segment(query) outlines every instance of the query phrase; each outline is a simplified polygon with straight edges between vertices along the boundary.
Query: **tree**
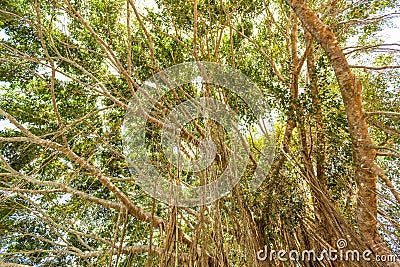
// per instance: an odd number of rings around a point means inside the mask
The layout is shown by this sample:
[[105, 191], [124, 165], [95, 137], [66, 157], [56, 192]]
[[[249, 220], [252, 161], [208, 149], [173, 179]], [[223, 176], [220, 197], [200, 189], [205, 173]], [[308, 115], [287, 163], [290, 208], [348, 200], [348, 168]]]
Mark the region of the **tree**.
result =
[[[371, 248], [382, 254], [388, 252], [383, 245], [382, 241], [377, 228], [377, 177], [379, 175], [385, 176], [384, 172], [374, 162], [376, 155], [376, 147], [373, 143], [369, 133], [363, 106], [362, 91], [362, 84], [353, 74], [345, 56], [340, 47], [334, 34], [315, 14], [306, 4], [298, 1], [288, 1], [296, 14], [307, 28], [321, 45], [325, 51], [331, 62], [337, 78], [346, 111], [352, 143], [353, 158], [355, 170], [355, 176], [358, 188], [358, 226], [362, 237]], [[396, 199], [400, 200], [394, 186], [389, 183], [388, 185]]]
[[[263, 1], [182, 1], [160, 0], [146, 7], [131, 0], [85, 1], [7, 1], [0, 2], [1, 61], [0, 118], [14, 126], [0, 131], [1, 164], [0, 169], [1, 218], [0, 225], [0, 263], [8, 266], [211, 266], [349, 266], [347, 261], [312, 260], [280, 261], [277, 255], [264, 261], [257, 258], [259, 250], [315, 250], [317, 254], [326, 249], [339, 247], [338, 239], [347, 241], [346, 250], [371, 251], [371, 258], [388, 254], [399, 255], [399, 113], [398, 44], [387, 45], [375, 36], [397, 12], [398, 2], [394, 1]], [[152, 198], [137, 183], [124, 154], [122, 126], [126, 114], [131, 110], [130, 101], [153, 75], [169, 67], [188, 61], [206, 61], [229, 65], [245, 74], [260, 88], [265, 100], [276, 113], [276, 154], [270, 170], [262, 170], [265, 180], [257, 191], [249, 191], [249, 182], [255, 171], [262, 150], [269, 142], [255, 134], [255, 120], [244, 100], [228, 88], [206, 84], [184, 84], [164, 95], [150, 111], [146, 126], [146, 148], [153, 163], [166, 180], [198, 186], [215, 181], [225, 169], [232, 157], [230, 136], [219, 123], [203, 118], [195, 119], [183, 126], [181, 149], [188, 159], [195, 160], [202, 138], [211, 138], [215, 145], [215, 156], [212, 167], [196, 175], [172, 166], [163, 149], [161, 131], [171, 109], [191, 98], [211, 96], [225, 103], [238, 114], [243, 125], [239, 132], [249, 145], [250, 155], [246, 171], [230, 194], [210, 204], [197, 207], [173, 207]], [[399, 266], [394, 262], [362, 261], [353, 263], [358, 266]], [[374, 65], [349, 65], [349, 56], [361, 62], [370, 59]], [[356, 45], [345, 47], [352, 38], [358, 38]]]

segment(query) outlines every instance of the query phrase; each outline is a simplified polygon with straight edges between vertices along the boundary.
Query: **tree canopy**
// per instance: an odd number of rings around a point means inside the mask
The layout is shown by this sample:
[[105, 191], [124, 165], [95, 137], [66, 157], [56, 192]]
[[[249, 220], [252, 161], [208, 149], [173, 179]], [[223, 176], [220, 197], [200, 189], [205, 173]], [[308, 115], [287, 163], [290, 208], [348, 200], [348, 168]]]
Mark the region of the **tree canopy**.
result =
[[[311, 1], [291, 0], [233, 1], [195, 0], [191, 1], [77, 0], [1, 0], [0, 5], [0, 126], [0, 164], [0, 266], [323, 266], [399, 266], [398, 261], [378, 261], [377, 256], [400, 256], [400, 106], [399, 43], [388, 43], [379, 34], [381, 30], [392, 27], [392, 19], [399, 15], [400, 1], [356, 0]], [[134, 98], [142, 88], [150, 88], [149, 80], [159, 72], [181, 63], [201, 61], [217, 63], [240, 71], [257, 86], [274, 119], [273, 139], [257, 134], [256, 119], [246, 102], [230, 88], [202, 83], [184, 84], [158, 98], [145, 125], [145, 152], [138, 149], [134, 153], [145, 153], [162, 177], [179, 185], [199, 186], [215, 181], [224, 172], [233, 156], [232, 139], [221, 123], [205, 118], [196, 118], [184, 125], [179, 147], [189, 160], [196, 160], [202, 138], [213, 140], [215, 150], [212, 166], [196, 174], [173, 166], [165, 153], [161, 131], [171, 111], [181, 103], [196, 97], [212, 97], [224, 103], [238, 115], [240, 140], [247, 144], [249, 159], [240, 180], [228, 194], [207, 205], [184, 207], [170, 205], [150, 195], [139, 183], [124, 153], [124, 134], [122, 130]], [[346, 250], [371, 251], [372, 262], [304, 259], [283, 261], [276, 257], [260, 261], [258, 253], [262, 249], [291, 251], [338, 249], [338, 240], [346, 241]], [[257, 163], [272, 139], [275, 153], [270, 168], [257, 169]], [[257, 190], [251, 190], [249, 183], [257, 170], [264, 180]]]

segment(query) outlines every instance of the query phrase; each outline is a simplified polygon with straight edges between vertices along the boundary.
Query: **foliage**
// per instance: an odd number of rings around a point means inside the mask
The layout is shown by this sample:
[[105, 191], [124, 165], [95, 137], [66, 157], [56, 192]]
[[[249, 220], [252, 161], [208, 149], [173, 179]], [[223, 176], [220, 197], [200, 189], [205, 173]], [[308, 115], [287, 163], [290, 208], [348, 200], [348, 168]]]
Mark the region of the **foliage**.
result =
[[[337, 238], [336, 231], [324, 225], [330, 214], [325, 210], [332, 206], [348, 229], [357, 230], [357, 189], [347, 117], [336, 78], [327, 56], [314, 40], [307, 47], [307, 30], [298, 20], [289, 5], [280, 1], [183, 1], [159, 0], [147, 6], [130, 0], [40, 1], [2, 0], [0, 4], [0, 74], [0, 124], [7, 122], [14, 126], [0, 129], [0, 262], [42, 266], [260, 266], [255, 253], [265, 245], [273, 249], [323, 249], [326, 243], [334, 246]], [[210, 61], [229, 65], [241, 71], [257, 84], [276, 116], [276, 156], [270, 172], [264, 171], [266, 179], [258, 191], [250, 192], [247, 182], [255, 170], [250, 163], [240, 183], [230, 194], [210, 205], [192, 208], [174, 208], [152, 199], [135, 183], [123, 154], [121, 128], [129, 102], [139, 87], [157, 71], [187, 61]], [[400, 116], [400, 83], [398, 49], [386, 46], [376, 37], [388, 19], [400, 3], [396, 1], [309, 1], [309, 5], [335, 33], [349, 59], [361, 65], [353, 70], [363, 83], [363, 98], [371, 136], [378, 152], [376, 161], [384, 170], [395, 191], [399, 192]], [[395, 254], [399, 254], [399, 204], [385, 179], [379, 182], [378, 224], [381, 235]], [[146, 135], [153, 160], [166, 177], [175, 180], [178, 174], [161, 152], [160, 125], [149, 122]], [[175, 106], [189, 97], [207, 94], [204, 85], [198, 94], [194, 85], [184, 85], [183, 90], [165, 95], [162, 108], [151, 111], [154, 118], [165, 119], [168, 106]], [[211, 95], [224, 97], [231, 108], [238, 112], [247, 127], [253, 122], [245, 104], [227, 88], [211, 87]], [[197, 138], [202, 136], [196, 127], [211, 128], [214, 141], [229, 142], [218, 124], [199, 119], [185, 126], [187, 131]], [[243, 135], [251, 144], [250, 149], [256, 158], [265, 141], [251, 134], [251, 130]], [[188, 173], [185, 182], [195, 185], [202, 183]], [[213, 171], [219, 175], [227, 164], [221, 160]], [[116, 187], [129, 199], [131, 206], [124, 203]], [[220, 144], [218, 152], [223, 156], [226, 148]], [[348, 40], [355, 40], [358, 44], [347, 47]], [[306, 56], [314, 54], [315, 63]], [[382, 67], [377, 70], [366, 65]]]

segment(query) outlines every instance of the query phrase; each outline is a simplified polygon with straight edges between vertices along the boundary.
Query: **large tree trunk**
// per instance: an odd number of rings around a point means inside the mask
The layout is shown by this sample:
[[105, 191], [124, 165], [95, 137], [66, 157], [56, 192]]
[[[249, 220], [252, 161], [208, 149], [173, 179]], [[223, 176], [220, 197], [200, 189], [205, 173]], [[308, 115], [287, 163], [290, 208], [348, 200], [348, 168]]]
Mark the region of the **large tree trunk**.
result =
[[377, 176], [374, 170], [376, 167], [374, 161], [376, 152], [373, 148], [373, 144], [369, 134], [362, 103], [362, 86], [360, 82], [352, 73], [348, 63], [337, 40], [335, 35], [330, 28], [321, 21], [317, 16], [303, 1], [295, 0], [286, 0], [304, 25], [323, 48], [330, 60], [336, 75], [345, 107], [349, 126], [349, 131], [352, 141], [353, 157], [355, 168], [355, 176], [358, 187], [358, 227], [362, 238], [373, 251], [378, 254], [384, 254], [388, 253], [387, 247], [383, 244], [377, 228], [377, 203], [376, 188]]

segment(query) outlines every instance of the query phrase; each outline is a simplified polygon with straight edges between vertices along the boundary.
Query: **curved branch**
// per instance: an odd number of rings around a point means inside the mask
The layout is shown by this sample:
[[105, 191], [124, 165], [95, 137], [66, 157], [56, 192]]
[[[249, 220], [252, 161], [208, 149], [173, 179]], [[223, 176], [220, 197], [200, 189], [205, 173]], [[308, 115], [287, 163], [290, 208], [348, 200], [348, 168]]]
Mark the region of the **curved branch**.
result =
[[400, 66], [396, 65], [390, 66], [383, 66], [379, 67], [371, 66], [365, 66], [353, 65], [349, 65], [350, 68], [366, 69], [371, 70], [380, 70], [391, 69], [395, 69], [400, 68]]
[[366, 115], [371, 116], [377, 115], [392, 116], [400, 116], [400, 112], [396, 112], [380, 111], [376, 111], [372, 112], [365, 112]]

